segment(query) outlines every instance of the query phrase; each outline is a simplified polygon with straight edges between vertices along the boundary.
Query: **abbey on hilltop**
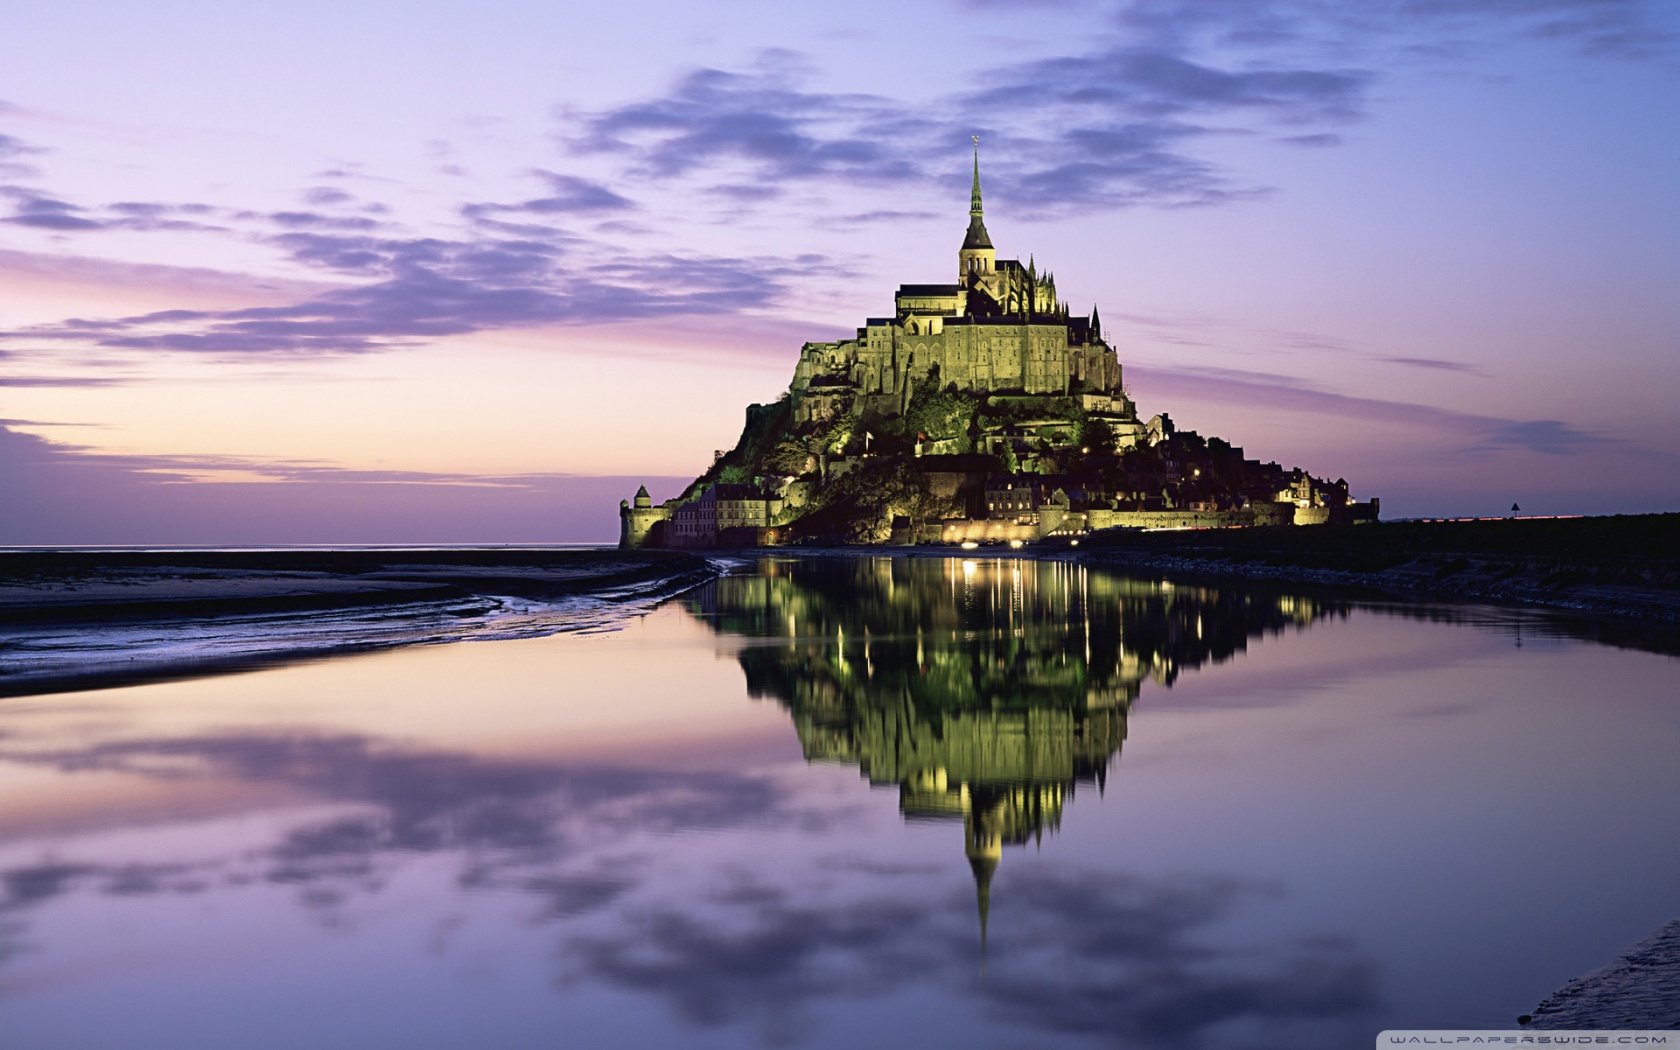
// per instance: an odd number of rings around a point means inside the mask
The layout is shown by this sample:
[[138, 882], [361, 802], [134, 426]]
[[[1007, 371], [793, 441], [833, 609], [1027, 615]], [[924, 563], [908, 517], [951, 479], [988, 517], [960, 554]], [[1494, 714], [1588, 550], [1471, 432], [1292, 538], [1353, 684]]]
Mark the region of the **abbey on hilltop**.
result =
[[1240, 447], [1175, 429], [1166, 413], [1141, 422], [1125, 389], [1118, 354], [1105, 340], [1097, 310], [1076, 317], [1057, 296], [1054, 276], [1032, 260], [998, 259], [985, 224], [976, 146], [969, 220], [951, 284], [900, 284], [891, 316], [869, 318], [851, 340], [803, 345], [789, 390], [772, 405], [750, 405], [742, 437], [679, 497], [656, 507], [644, 488], [621, 504], [621, 546], [752, 546], [796, 542], [895, 543], [1026, 542], [1117, 526], [1157, 528], [1375, 520], [1378, 501], [1354, 504], [1346, 485], [1244, 458]]
[[958, 255], [954, 284], [908, 284], [898, 287], [893, 316], [868, 319], [855, 338], [837, 343], [808, 343], [802, 350], [789, 394], [798, 401], [795, 422], [832, 417], [839, 413], [883, 416], [910, 411], [915, 390], [930, 384], [970, 394], [1007, 393], [1078, 398], [1080, 405], [1134, 435], [1137, 421], [1122, 388], [1121, 368], [1114, 350], [1104, 342], [1095, 309], [1089, 317], [1071, 317], [1066, 304], [1057, 299], [1054, 275], [1038, 273], [1033, 260], [998, 259], [985, 225], [976, 152], [969, 225]]

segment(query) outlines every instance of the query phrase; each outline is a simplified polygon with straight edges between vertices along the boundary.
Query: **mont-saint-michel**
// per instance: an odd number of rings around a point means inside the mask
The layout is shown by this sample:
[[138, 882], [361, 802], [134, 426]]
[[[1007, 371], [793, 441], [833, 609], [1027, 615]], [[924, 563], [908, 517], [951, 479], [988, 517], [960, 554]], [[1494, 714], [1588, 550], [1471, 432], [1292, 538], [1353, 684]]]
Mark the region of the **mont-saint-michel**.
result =
[[1602, 1043], [1680, 1050], [1680, 375], [1674, 220], [1680, 1], [851, 3], [416, 3], [335, 5], [146, 3], [143, 18], [88, 17], [84, 4], [19, 3], [0, 34], [0, 1050], [475, 1050], [479, 1047], [756, 1050], [1306, 1050]]
[[1144, 419], [1128, 392], [1118, 351], [1106, 338], [1097, 306], [1083, 316], [1058, 297], [1055, 275], [1033, 259], [1000, 258], [985, 223], [977, 147], [967, 228], [957, 254], [954, 282], [899, 285], [890, 315], [868, 318], [851, 339], [803, 344], [788, 390], [771, 405], [750, 404], [740, 439], [677, 497], [656, 506], [644, 487], [620, 505], [620, 547], [772, 546], [790, 543], [889, 544], [1027, 543], [1118, 527], [1161, 529], [1376, 521], [1380, 501], [1357, 502], [1344, 479], [1328, 481], [1301, 469], [1245, 458], [1243, 449], [1219, 437], [1178, 430], [1166, 410]]

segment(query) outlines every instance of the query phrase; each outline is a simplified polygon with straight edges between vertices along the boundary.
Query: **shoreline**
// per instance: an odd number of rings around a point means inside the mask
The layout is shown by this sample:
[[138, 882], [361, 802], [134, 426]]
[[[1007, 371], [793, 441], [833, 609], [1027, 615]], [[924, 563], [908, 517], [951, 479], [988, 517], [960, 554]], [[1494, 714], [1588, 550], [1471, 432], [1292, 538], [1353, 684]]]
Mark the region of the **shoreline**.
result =
[[740, 560], [785, 557], [999, 558], [1066, 561], [1101, 570], [1199, 585], [1238, 584], [1422, 612], [1432, 606], [1503, 607], [1534, 615], [1542, 629], [1615, 646], [1680, 656], [1680, 568], [1664, 546], [1680, 514], [1623, 519], [1577, 519], [1563, 534], [1643, 523], [1645, 535], [1618, 557], [1572, 550], [1556, 536], [1525, 539], [1506, 522], [1480, 523], [1475, 535], [1429, 523], [1090, 535], [1080, 547], [1064, 541], [1020, 547], [870, 546], [672, 550], [557, 547], [0, 550], [0, 696], [63, 691], [234, 671], [298, 660], [411, 645], [601, 629], [721, 574]]
[[1071, 554], [1071, 559], [1092, 567], [1249, 581], [1322, 586], [1409, 601], [1503, 605], [1573, 615], [1613, 618], [1668, 625], [1680, 630], [1680, 590], [1609, 585], [1572, 587], [1548, 584], [1545, 577], [1559, 572], [1554, 564], [1533, 569], [1486, 557], [1478, 564], [1456, 565], [1454, 556], [1420, 556], [1400, 566], [1375, 570], [1350, 570], [1300, 564], [1283, 564], [1219, 556], [1157, 552], [1094, 551]]
[[1327, 589], [1350, 598], [1502, 606], [1593, 619], [1680, 638], [1680, 513], [1561, 519], [1503, 519], [1153, 531], [1109, 531], [1021, 546], [985, 545], [969, 550], [947, 545], [757, 548], [739, 553], [987, 558], [1058, 559], [1115, 571], [1205, 581], [1218, 580]]
[[1524, 1030], [1680, 1030], [1680, 918], [1626, 949], [1605, 966], [1570, 981], [1540, 1002], [1531, 1014], [1517, 1019]]
[[1078, 560], [1121, 569], [1205, 574], [1244, 579], [1355, 588], [1399, 599], [1508, 605], [1680, 627], [1680, 513], [1561, 519], [1506, 519], [1197, 531], [1188, 533], [1096, 534], [1078, 549]]
[[1332, 576], [1276, 566], [1264, 571], [1245, 573], [1227, 563], [1181, 558], [1121, 559], [1081, 548], [983, 546], [975, 550], [962, 550], [941, 545], [887, 546], [741, 548], [727, 552], [741, 558], [786, 557], [989, 559], [1067, 562], [1098, 570], [1145, 579], [1160, 579], [1187, 586], [1241, 585], [1263, 591], [1282, 591], [1328, 601], [1346, 603], [1399, 615], [1495, 620], [1520, 632], [1532, 628], [1536, 633], [1680, 657], [1680, 621], [1663, 616], [1644, 616], [1630, 613], [1625, 603], [1541, 602], [1470, 593], [1408, 591], [1382, 587], [1368, 578], [1351, 575]]
[[625, 552], [609, 549], [400, 549], [386, 550], [0, 551], [0, 696], [32, 695], [233, 672], [335, 655], [472, 639], [514, 638], [607, 629], [725, 571], [717, 560], [680, 552]]

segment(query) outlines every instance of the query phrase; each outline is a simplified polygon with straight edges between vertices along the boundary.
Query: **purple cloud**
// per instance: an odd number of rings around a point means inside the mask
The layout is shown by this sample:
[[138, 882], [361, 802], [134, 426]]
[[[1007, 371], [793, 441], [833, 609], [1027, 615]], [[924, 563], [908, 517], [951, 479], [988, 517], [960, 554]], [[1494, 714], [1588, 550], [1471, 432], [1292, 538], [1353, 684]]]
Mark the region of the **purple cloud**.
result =
[[1486, 375], [1482, 370], [1462, 362], [1433, 358], [1409, 356], [1385, 356], [1380, 358], [1383, 362], [1407, 367], [1479, 375]]
[[[11, 135], [0, 134], [0, 177], [21, 178], [30, 178], [38, 175], [38, 170], [32, 165], [17, 159], [23, 157], [46, 153], [45, 149], [33, 146]], [[0, 113], [4, 113], [8, 107], [0, 101]]]
[[514, 207], [539, 214], [556, 213], [598, 213], [633, 209], [636, 205], [629, 199], [592, 180], [546, 171], [538, 171], [537, 174], [549, 184], [550, 192], [548, 196], [528, 201]]
[[[540, 225], [516, 227], [482, 220], [475, 231], [461, 238], [383, 236], [385, 222], [318, 212], [226, 213], [204, 206], [125, 202], [106, 209], [111, 219], [82, 218], [94, 211], [22, 191], [13, 194], [37, 224], [65, 230], [156, 229], [183, 222], [204, 230], [218, 228], [171, 216], [228, 216], [299, 263], [365, 282], [354, 287], [334, 289], [291, 304], [222, 311], [171, 310], [117, 318], [80, 318], [0, 332], [0, 343], [77, 341], [118, 350], [171, 350], [233, 354], [272, 353], [354, 353], [412, 345], [432, 338], [493, 329], [729, 313], [767, 306], [786, 293], [789, 279], [821, 268], [821, 257], [750, 258], [605, 251], [571, 233]], [[515, 205], [482, 205], [486, 209], [530, 212], [627, 210], [631, 201], [589, 180], [544, 172], [551, 196]]]
[[1336, 416], [1415, 427], [1421, 426], [1457, 436], [1468, 452], [1486, 452], [1508, 447], [1550, 455], [1575, 455], [1596, 447], [1622, 445], [1632, 452], [1636, 448], [1618, 439], [1602, 436], [1557, 420], [1523, 421], [1476, 415], [1423, 404], [1350, 396], [1320, 389], [1292, 377], [1224, 369], [1183, 369], [1136, 367], [1129, 370], [1134, 375], [1143, 374], [1152, 387], [1158, 384], [1176, 394], [1248, 405], [1266, 405], [1269, 409]]
[[575, 117], [578, 132], [568, 138], [568, 146], [579, 153], [605, 152], [625, 155], [636, 173], [654, 177], [670, 177], [722, 162], [742, 162], [754, 168], [766, 182], [833, 175], [888, 183], [921, 177], [921, 171], [900, 146], [912, 121], [902, 106], [871, 95], [812, 92], [802, 89], [803, 74], [789, 69], [788, 54], [770, 55], [758, 71], [742, 73], [703, 68], [679, 78], [666, 95]]
[[1358, 4], [1325, 3], [1320, 0], [1258, 0], [1236, 4], [1221, 0], [1132, 0], [1116, 9], [1115, 20], [1123, 29], [1150, 41], [1183, 48], [1196, 40], [1223, 47], [1311, 47], [1340, 51], [1376, 46], [1397, 38], [1422, 39], [1430, 51], [1459, 53], [1480, 43], [1517, 36], [1564, 42], [1589, 55], [1641, 59], [1671, 52], [1677, 38], [1653, 17], [1663, 6], [1652, 0], [1367, 0]]
[[355, 199], [351, 194], [333, 187], [314, 187], [307, 190], [301, 195], [305, 203], [319, 207], [348, 203]]
[[12, 215], [0, 217], [0, 221], [16, 225], [55, 231], [77, 231], [103, 229], [106, 224], [86, 217], [83, 208], [24, 187], [14, 186], [0, 186], [0, 195], [12, 200]]
[[[1251, 114], [1267, 122], [1298, 126], [1355, 119], [1362, 111], [1368, 73], [1310, 68], [1249, 70], [1223, 69], [1159, 49], [1111, 47], [981, 71], [976, 89], [925, 107], [864, 94], [837, 94], [808, 90], [806, 72], [781, 54], [744, 73], [705, 68], [682, 76], [663, 95], [594, 112], [564, 115], [571, 127], [564, 141], [573, 152], [619, 154], [633, 178], [727, 175], [711, 191], [748, 202], [776, 195], [788, 180], [842, 180], [887, 185], [945, 180], [976, 128], [991, 142], [994, 192], [1040, 208], [1100, 205], [1216, 203], [1254, 194], [1185, 151], [1190, 142], [1213, 131], [1206, 119]], [[937, 125], [920, 115], [933, 109], [951, 115]], [[742, 183], [735, 172], [743, 166], [756, 181]]]

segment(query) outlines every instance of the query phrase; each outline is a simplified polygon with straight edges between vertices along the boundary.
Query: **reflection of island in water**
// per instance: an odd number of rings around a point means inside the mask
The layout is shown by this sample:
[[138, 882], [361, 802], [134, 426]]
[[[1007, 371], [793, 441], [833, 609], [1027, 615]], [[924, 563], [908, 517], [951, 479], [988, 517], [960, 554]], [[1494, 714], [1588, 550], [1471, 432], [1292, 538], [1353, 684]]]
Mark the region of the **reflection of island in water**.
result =
[[765, 560], [758, 575], [723, 578], [694, 593], [689, 606], [721, 632], [787, 641], [743, 648], [739, 657], [752, 696], [775, 698], [790, 711], [807, 760], [856, 763], [873, 784], [898, 784], [905, 818], [961, 820], [976, 881], [983, 938], [991, 881], [1005, 844], [1020, 845], [1058, 827], [1063, 806], [1081, 782], [1101, 787], [1127, 735], [1127, 715], [1145, 677], [1169, 686], [1179, 671], [1240, 653], [1251, 635], [1304, 625], [1333, 610], [1311, 599], [1196, 587], [1118, 577], [1059, 562], [909, 558]]

